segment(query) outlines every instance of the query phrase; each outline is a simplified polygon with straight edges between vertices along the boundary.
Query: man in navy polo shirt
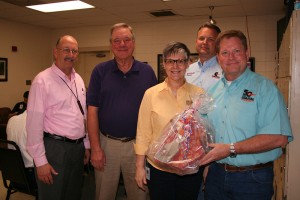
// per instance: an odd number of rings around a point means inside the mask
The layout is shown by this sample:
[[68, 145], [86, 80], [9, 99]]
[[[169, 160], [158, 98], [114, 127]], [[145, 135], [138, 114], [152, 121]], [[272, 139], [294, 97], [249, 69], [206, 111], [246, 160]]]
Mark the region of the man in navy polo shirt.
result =
[[139, 107], [145, 91], [156, 84], [157, 80], [153, 69], [148, 65], [134, 59], [133, 54], [135, 46], [135, 38], [131, 27], [123, 22], [112, 26], [111, 30], [110, 43], [112, 51], [114, 55], [114, 59], [96, 65], [92, 73], [87, 94], [88, 116], [88, 131], [91, 144], [91, 164], [95, 167], [96, 190], [96, 200], [108, 200], [115, 199], [119, 181], [120, 173], [122, 173], [128, 200], [146, 199], [146, 193], [139, 189], [135, 181], [135, 165], [136, 157], [133, 145], [135, 139], [138, 113]]

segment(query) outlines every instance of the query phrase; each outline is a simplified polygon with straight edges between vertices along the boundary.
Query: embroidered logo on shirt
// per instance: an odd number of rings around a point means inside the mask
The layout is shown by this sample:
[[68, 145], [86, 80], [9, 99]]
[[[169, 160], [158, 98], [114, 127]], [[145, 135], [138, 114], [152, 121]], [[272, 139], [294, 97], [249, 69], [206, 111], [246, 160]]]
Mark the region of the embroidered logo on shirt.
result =
[[219, 72], [215, 72], [212, 76], [212, 78], [220, 79]]
[[253, 102], [254, 100], [253, 96], [257, 95], [252, 92], [246, 89], [245, 88], [243, 94], [241, 98], [243, 101], [249, 102]]

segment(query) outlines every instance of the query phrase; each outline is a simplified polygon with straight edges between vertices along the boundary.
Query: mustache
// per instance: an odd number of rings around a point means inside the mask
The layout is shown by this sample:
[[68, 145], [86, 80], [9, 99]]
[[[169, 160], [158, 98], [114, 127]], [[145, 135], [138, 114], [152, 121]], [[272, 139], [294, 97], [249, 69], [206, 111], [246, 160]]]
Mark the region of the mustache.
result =
[[63, 60], [68, 61], [74, 62], [76, 60], [73, 58], [67, 57]]

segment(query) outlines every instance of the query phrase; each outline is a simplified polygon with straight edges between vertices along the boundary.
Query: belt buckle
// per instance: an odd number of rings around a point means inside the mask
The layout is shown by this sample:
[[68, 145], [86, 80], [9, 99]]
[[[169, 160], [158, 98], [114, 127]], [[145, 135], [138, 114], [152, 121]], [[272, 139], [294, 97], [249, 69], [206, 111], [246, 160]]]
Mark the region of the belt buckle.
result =
[[252, 169], [249, 167], [241, 167], [233, 166], [226, 164], [225, 165], [225, 171], [230, 172], [242, 172], [247, 171]]
[[125, 138], [120, 138], [120, 141], [124, 143], [130, 141], [132, 139], [128, 137], [123, 137]]
[[224, 164], [224, 168], [226, 172], [231, 171], [227, 169], [228, 164]]
[[77, 144], [81, 143], [82, 140], [83, 142], [83, 138], [78, 138], [80, 139], [76, 139], [75, 144]]
[[245, 170], [241, 170], [241, 168], [237, 167], [233, 168], [232, 166], [228, 164], [224, 164], [224, 170], [227, 172], [240, 172]]

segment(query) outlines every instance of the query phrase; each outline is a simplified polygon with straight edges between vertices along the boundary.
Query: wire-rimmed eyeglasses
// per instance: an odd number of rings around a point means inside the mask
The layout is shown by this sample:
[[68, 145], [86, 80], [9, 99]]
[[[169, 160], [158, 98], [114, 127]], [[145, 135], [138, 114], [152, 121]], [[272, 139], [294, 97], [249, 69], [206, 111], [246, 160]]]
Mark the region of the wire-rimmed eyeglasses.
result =
[[79, 51], [74, 49], [70, 50], [72, 49], [66, 48], [58, 48], [56, 49], [60, 50], [65, 54], [70, 54], [72, 52], [73, 55], [78, 55], [79, 53]]

